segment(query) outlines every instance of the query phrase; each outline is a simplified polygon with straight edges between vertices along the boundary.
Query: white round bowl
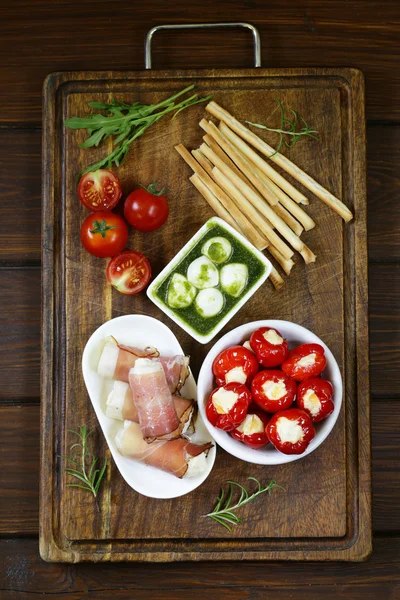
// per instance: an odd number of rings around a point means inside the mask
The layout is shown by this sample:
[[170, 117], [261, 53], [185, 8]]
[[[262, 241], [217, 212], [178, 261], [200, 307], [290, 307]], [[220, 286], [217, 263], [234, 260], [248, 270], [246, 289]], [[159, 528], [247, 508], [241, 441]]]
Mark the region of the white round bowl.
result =
[[[229, 332], [224, 336], [211, 348], [204, 361], [199, 375], [197, 389], [199, 410], [204, 423], [214, 440], [225, 450], [232, 455], [240, 459], [254, 464], [275, 465], [288, 463], [299, 459], [313, 452], [327, 437], [336, 423], [342, 403], [342, 379], [338, 365], [332, 353], [323, 341], [306, 328], [291, 322], [280, 320], [261, 320], [242, 325]], [[213, 361], [220, 352], [231, 346], [240, 344], [249, 339], [251, 334], [257, 329], [264, 326], [276, 328], [288, 341], [290, 350], [298, 345], [306, 343], [318, 343], [324, 348], [327, 361], [327, 365], [322, 376], [332, 382], [334, 389], [334, 403], [335, 407], [333, 413], [321, 422], [315, 424], [316, 435], [309, 445], [305, 452], [299, 455], [285, 455], [274, 448], [271, 444], [260, 450], [254, 450], [234, 438], [228, 433], [215, 427], [209, 422], [205, 413], [205, 407], [210, 394], [216, 386], [212, 369]]]

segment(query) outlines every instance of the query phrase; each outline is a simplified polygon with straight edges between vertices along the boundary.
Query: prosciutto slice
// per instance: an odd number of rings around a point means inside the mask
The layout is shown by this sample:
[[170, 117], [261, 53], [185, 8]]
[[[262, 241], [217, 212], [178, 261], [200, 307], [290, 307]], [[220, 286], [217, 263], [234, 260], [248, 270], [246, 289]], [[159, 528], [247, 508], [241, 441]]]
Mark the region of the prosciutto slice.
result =
[[148, 443], [152, 442], [156, 438], [162, 437], [165, 439], [171, 439], [175, 437], [180, 423], [171, 393], [166, 378], [161, 362], [145, 358], [139, 358], [129, 373], [129, 382], [132, 392], [135, 405], [137, 409], [139, 422], [143, 437]]
[[[98, 365], [98, 372], [101, 376], [129, 383], [129, 370], [134, 367], [137, 359], [142, 358], [156, 359], [160, 356], [158, 350], [152, 346], [147, 347], [143, 350], [138, 348], [119, 344], [114, 338], [110, 337], [107, 340], [102, 351]], [[163, 366], [171, 393], [179, 392], [184, 384], [189, 374], [189, 357], [181, 355], [167, 357], [160, 357], [160, 361]]]
[[132, 458], [172, 474], [179, 478], [196, 476], [202, 473], [207, 467], [206, 458], [212, 444], [206, 443], [199, 445], [193, 443], [185, 439], [181, 438], [169, 441], [156, 441], [149, 445], [143, 439], [140, 427], [137, 423], [126, 421], [123, 428], [119, 431], [116, 437], [116, 443], [118, 448], [122, 455]]
[[[123, 421], [128, 420], [139, 423], [138, 412], [133, 397], [132, 391], [128, 383], [115, 380], [113, 388], [108, 397], [106, 408], [106, 416]], [[187, 432], [191, 425], [195, 410], [195, 405], [194, 400], [189, 400], [179, 396], [173, 396], [173, 400], [180, 423], [176, 432], [176, 437]]]
[[156, 348], [149, 346], [143, 350], [135, 347], [130, 347], [121, 345], [112, 337], [108, 337], [102, 351], [98, 365], [98, 373], [104, 377], [114, 379], [128, 383], [129, 379], [129, 372], [134, 366], [138, 358], [156, 358], [160, 355]]
[[169, 387], [172, 393], [180, 391], [184, 384], [189, 374], [189, 357], [181, 355], [169, 356], [171, 357], [162, 356], [158, 357], [163, 367]]

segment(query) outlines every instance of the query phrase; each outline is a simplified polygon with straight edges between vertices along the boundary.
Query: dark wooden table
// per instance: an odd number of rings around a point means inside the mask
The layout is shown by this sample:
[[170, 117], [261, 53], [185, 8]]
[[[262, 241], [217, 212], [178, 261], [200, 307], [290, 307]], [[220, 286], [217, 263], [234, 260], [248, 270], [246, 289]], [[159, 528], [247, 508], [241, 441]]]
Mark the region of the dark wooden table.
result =
[[[0, 237], [0, 321], [4, 330], [0, 352], [0, 418], [0, 599], [19, 599], [39, 596], [71, 598], [200, 599], [206, 598], [255, 599], [303, 598], [390, 599], [400, 598], [400, 465], [400, 332], [400, 76], [400, 6], [396, 1], [328, 0], [269, 1], [247, 0], [242, 2], [202, 0], [201, 9], [181, 0], [170, 3], [158, 1], [143, 3], [96, 0], [13, 0], [2, 7], [0, 34], [0, 180], [1, 202]], [[368, 562], [359, 564], [216, 563], [190, 564], [51, 565], [43, 562], [38, 554], [40, 270], [41, 86], [48, 72], [68, 70], [143, 69], [145, 32], [159, 23], [197, 22], [206, 21], [250, 21], [258, 27], [262, 37], [263, 65], [274, 67], [313, 66], [355, 66], [365, 71], [367, 95], [370, 327], [372, 408], [374, 552]], [[154, 67], [243, 67], [252, 65], [252, 48], [248, 34], [243, 32], [160, 34], [154, 45]]]

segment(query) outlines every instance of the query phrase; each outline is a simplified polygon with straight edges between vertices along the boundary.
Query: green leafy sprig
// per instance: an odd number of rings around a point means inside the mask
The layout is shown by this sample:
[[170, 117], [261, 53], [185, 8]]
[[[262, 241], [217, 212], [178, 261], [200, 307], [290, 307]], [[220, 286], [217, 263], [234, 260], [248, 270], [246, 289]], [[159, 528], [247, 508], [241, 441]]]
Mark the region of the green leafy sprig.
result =
[[68, 483], [67, 487], [77, 487], [91, 492], [96, 499], [97, 497], [100, 485], [106, 470], [108, 460], [106, 459], [101, 469], [96, 467], [99, 459], [95, 457], [88, 447], [88, 439], [93, 432], [88, 430], [86, 425], [78, 427], [78, 431], [68, 430], [79, 438], [79, 441], [73, 444], [70, 448], [71, 452], [75, 450], [76, 454], [73, 459], [67, 456], [60, 456], [75, 467], [69, 467], [63, 468], [64, 472], [80, 481], [80, 483]]
[[[243, 522], [233, 511], [242, 507], [256, 498], [264, 492], [269, 492], [275, 487], [281, 487], [273, 480], [266, 486], [262, 486], [258, 479], [251, 477], [247, 478], [257, 483], [257, 490], [250, 495], [248, 490], [242, 485], [232, 480], [226, 481], [229, 485], [228, 492], [226, 498], [224, 489], [222, 487], [218, 497], [216, 505], [213, 511], [202, 517], [209, 517], [227, 529], [232, 533], [232, 526], [237, 525]], [[231, 504], [235, 487], [240, 489], [240, 497], [233, 506]]]
[[[279, 128], [274, 128], [261, 124], [248, 121], [245, 122], [257, 128], [280, 134], [279, 135], [279, 143], [277, 148], [271, 156], [273, 156], [281, 150], [283, 143], [290, 149], [298, 142], [298, 140], [305, 136], [310, 137], [314, 139], [318, 139], [318, 132], [310, 127], [302, 117], [299, 117], [297, 112], [292, 109], [290, 111], [292, 115], [292, 119], [288, 118], [286, 115], [281, 101], [277, 98], [278, 107], [279, 105], [281, 122]], [[304, 126], [299, 129], [298, 128], [300, 120]], [[285, 135], [289, 136], [289, 141], [284, 140]]]
[[72, 129], [87, 129], [89, 137], [81, 144], [81, 148], [97, 147], [103, 141], [112, 136], [114, 149], [103, 159], [85, 168], [82, 174], [102, 168], [109, 168], [114, 164], [118, 167], [124, 159], [133, 141], [139, 137], [152, 125], [168, 113], [175, 112], [174, 117], [183, 110], [198, 103], [208, 101], [212, 95], [200, 99], [196, 93], [179, 102], [174, 102], [182, 95], [193, 89], [195, 85], [191, 85], [159, 103], [147, 105], [137, 102], [129, 104], [113, 99], [110, 103], [94, 102], [88, 102], [90, 107], [97, 110], [106, 111], [106, 115], [100, 113], [96, 113], [83, 117], [73, 117], [64, 121], [65, 126]]

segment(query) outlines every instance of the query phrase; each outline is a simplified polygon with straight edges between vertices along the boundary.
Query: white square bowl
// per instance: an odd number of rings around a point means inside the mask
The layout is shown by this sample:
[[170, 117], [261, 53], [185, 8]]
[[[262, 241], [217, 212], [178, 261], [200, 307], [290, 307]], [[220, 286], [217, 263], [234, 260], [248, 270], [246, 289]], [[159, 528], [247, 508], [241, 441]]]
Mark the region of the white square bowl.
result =
[[[213, 217], [207, 221], [176, 255], [152, 282], [147, 290], [147, 297], [184, 330], [200, 343], [205, 344], [212, 340], [215, 336], [240, 309], [268, 278], [272, 269], [272, 265], [270, 261], [244, 237], [223, 220], [218, 217]], [[236, 238], [240, 243], [257, 257], [265, 266], [265, 272], [247, 291], [243, 297], [232, 308], [214, 327], [209, 333], [203, 335], [196, 331], [156, 296], [156, 291], [158, 287], [171, 273], [197, 243], [211, 228], [211, 227], [218, 225], [232, 236]]]

